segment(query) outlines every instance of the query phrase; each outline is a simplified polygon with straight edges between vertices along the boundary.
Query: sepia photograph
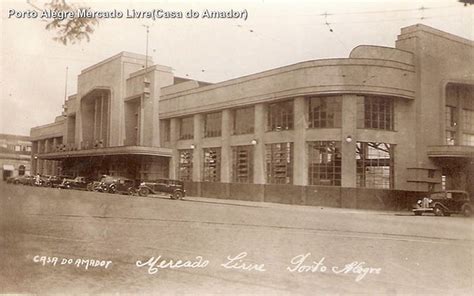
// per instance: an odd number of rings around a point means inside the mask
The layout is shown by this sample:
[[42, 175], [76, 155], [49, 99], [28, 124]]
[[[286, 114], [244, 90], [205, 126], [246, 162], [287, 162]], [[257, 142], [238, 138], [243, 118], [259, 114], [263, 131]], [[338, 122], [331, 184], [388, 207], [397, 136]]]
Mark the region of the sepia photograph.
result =
[[0, 75], [0, 294], [67, 295], [462, 295], [474, 295], [474, 35], [474, 0], [220, 0], [1, 0]]

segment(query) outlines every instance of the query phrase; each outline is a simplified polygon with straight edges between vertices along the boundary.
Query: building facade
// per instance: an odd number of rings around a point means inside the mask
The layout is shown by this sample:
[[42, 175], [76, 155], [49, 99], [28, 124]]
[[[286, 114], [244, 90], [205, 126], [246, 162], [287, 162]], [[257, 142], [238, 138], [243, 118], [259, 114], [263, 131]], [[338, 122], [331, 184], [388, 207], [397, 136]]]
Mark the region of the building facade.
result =
[[372, 208], [399, 207], [413, 193], [445, 189], [462, 189], [474, 194], [474, 57], [473, 42], [423, 25], [403, 27], [394, 48], [362, 45], [353, 49], [348, 58], [307, 61], [214, 84], [175, 77], [169, 67], [157, 65], [146, 68], [145, 56], [128, 53], [122, 53], [83, 70], [78, 78], [78, 92], [66, 101], [63, 115], [52, 124], [33, 128], [31, 134], [33, 141], [33, 171], [47, 172], [55, 168], [72, 175], [116, 174], [144, 180], [168, 177], [184, 180], [190, 193], [194, 195], [303, 204]]
[[6, 180], [8, 177], [12, 177], [26, 175], [30, 175], [31, 153], [32, 148], [30, 140], [28, 136], [13, 135], [7, 134], [0, 134], [0, 167], [2, 176], [2, 180]]

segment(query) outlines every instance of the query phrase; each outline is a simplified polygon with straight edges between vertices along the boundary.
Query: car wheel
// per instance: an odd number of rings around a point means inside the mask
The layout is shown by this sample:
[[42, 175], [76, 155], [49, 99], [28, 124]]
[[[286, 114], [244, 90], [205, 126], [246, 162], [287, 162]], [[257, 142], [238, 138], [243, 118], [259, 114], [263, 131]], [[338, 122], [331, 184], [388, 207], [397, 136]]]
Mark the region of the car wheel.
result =
[[462, 210], [462, 214], [466, 217], [470, 217], [472, 214], [472, 209], [470, 205], [465, 205]]
[[109, 187], [108, 192], [112, 194], [116, 193], [116, 187], [112, 185], [112, 186]]
[[436, 216], [443, 216], [444, 214], [444, 210], [440, 207], [442, 206], [436, 205], [438, 206], [435, 206], [433, 211]]
[[128, 191], [128, 195], [133, 196], [135, 196], [135, 192], [136, 193], [134, 188], [129, 188]]
[[416, 216], [421, 216], [422, 214], [422, 212], [420, 211], [415, 211], [414, 214]]
[[181, 191], [175, 191], [173, 194], [173, 199], [177, 199], [176, 200], [182, 199], [183, 195]]
[[149, 195], [150, 191], [148, 188], [140, 188], [138, 193], [140, 194], [138, 195], [145, 197]]

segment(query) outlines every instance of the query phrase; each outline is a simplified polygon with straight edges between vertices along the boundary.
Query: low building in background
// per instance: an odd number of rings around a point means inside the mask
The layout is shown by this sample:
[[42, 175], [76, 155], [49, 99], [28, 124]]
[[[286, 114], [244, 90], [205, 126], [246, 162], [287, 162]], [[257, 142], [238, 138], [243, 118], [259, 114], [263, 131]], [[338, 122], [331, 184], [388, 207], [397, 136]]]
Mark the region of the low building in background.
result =
[[31, 153], [31, 142], [28, 136], [13, 135], [7, 134], [0, 134], [0, 168], [2, 171], [2, 180], [6, 180], [8, 177], [12, 177], [26, 175], [30, 175]]
[[327, 206], [367, 208], [399, 208], [407, 205], [417, 194], [444, 188], [466, 190], [474, 195], [474, 76], [473, 41], [422, 25], [403, 27], [394, 48], [364, 45], [354, 48], [348, 58], [307, 61], [214, 84], [174, 76], [170, 67], [155, 65], [143, 55], [123, 52], [83, 70], [79, 76], [77, 94], [69, 97], [64, 106], [64, 112], [54, 123], [31, 129], [33, 171], [48, 174], [59, 172], [71, 175], [98, 176], [102, 174], [121, 175], [135, 179], [146, 180], [168, 177], [185, 181], [189, 195]]

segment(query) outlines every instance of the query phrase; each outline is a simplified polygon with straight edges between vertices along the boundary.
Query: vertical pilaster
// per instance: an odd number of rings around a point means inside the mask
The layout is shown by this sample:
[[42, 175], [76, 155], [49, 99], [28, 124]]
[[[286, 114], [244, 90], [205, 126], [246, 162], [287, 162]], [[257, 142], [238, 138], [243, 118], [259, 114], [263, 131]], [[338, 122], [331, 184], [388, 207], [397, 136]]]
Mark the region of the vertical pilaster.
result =
[[222, 135], [221, 158], [221, 183], [230, 183], [231, 181], [232, 153], [230, 145], [230, 140], [232, 125], [232, 113], [230, 109], [226, 109], [222, 111]]
[[172, 118], [170, 121], [170, 144], [172, 148], [172, 157], [170, 161], [170, 177], [171, 179], [175, 179], [179, 178], [177, 169], [178, 169], [179, 156], [179, 152], [177, 148], [177, 143], [179, 135], [179, 120], [176, 118]]
[[193, 156], [193, 182], [202, 182], [202, 147], [203, 125], [203, 114], [195, 114], [194, 117], [194, 139], [193, 143], [194, 147]]
[[341, 183], [342, 187], [356, 187], [356, 156], [355, 158], [357, 140], [356, 136], [357, 128], [357, 102], [358, 96], [352, 95], [342, 95], [342, 114], [345, 114], [342, 118], [341, 137], [342, 169], [341, 167], [342, 178]]
[[308, 165], [306, 143], [306, 130], [305, 101], [305, 97], [299, 97], [294, 99], [294, 105], [295, 131], [293, 159], [294, 160], [293, 173], [293, 181], [294, 185], [299, 185], [304, 186], [308, 184]]
[[265, 153], [264, 136], [266, 128], [266, 107], [264, 103], [260, 103], [255, 105], [255, 139], [257, 142], [254, 149], [254, 184], [265, 184]]

